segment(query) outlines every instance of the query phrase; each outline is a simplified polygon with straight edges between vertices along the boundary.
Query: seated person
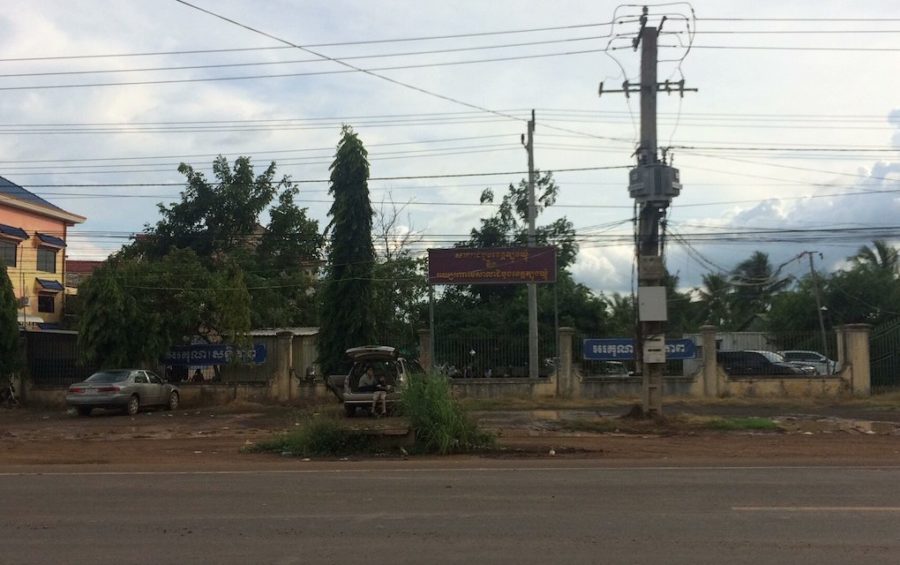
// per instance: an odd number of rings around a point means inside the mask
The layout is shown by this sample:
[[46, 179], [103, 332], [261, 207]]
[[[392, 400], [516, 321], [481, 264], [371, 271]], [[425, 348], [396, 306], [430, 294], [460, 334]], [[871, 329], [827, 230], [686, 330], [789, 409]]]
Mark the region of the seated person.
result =
[[357, 389], [360, 392], [371, 392], [375, 391], [376, 381], [374, 374], [374, 370], [371, 366], [367, 366], [365, 372], [358, 382]]
[[377, 402], [381, 400], [382, 405], [381, 416], [387, 416], [387, 405], [386, 401], [388, 392], [392, 389], [387, 383], [384, 375], [380, 375], [374, 387], [374, 391], [372, 405], [372, 415], [377, 414], [376, 410]]

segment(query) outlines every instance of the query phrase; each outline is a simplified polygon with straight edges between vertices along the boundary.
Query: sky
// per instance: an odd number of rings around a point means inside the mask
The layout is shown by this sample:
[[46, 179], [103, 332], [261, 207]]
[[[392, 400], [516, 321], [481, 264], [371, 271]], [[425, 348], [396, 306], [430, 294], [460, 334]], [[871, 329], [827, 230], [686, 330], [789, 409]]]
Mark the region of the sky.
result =
[[[639, 130], [639, 99], [597, 92], [639, 79], [639, 55], [630, 48], [641, 7], [601, 1], [302, 1], [196, 0], [193, 4], [234, 21], [229, 22], [174, 0], [31, 0], [0, 16], [0, 175], [89, 220], [69, 231], [69, 258], [101, 260], [158, 217], [157, 203], [176, 202], [185, 178], [175, 170], [181, 161], [208, 172], [214, 156], [250, 156], [258, 168], [276, 160], [279, 172], [301, 182], [299, 201], [324, 227], [330, 202], [325, 182], [342, 123], [352, 125], [369, 150], [372, 178], [370, 186], [374, 207], [402, 207], [398, 230], [417, 233], [417, 251], [461, 241], [493, 208], [478, 201], [484, 187], [498, 192], [525, 177], [528, 156], [519, 142], [532, 108], [536, 112], [535, 165], [553, 172], [561, 191], [557, 204], [537, 220], [540, 225], [565, 215], [575, 226], [580, 249], [573, 276], [598, 293], [628, 292], [633, 284], [632, 205], [626, 186]], [[659, 140], [680, 170], [683, 189], [669, 210], [666, 261], [685, 289], [699, 284], [704, 273], [727, 272], [757, 249], [768, 253], [783, 275], [803, 276], [809, 263], [791, 259], [804, 251], [815, 251], [819, 268], [832, 271], [872, 238], [900, 241], [900, 3], [884, 0], [794, 2], [697, 0], [691, 3], [649, 4], [650, 26], [663, 22], [658, 79], [683, 80], [698, 91], [659, 96]]]

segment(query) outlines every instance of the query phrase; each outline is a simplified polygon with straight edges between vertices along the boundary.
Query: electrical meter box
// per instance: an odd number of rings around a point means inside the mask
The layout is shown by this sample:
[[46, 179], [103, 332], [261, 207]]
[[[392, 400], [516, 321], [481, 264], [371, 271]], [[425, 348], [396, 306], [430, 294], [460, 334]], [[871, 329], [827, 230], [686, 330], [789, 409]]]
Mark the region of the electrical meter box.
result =
[[665, 339], [664, 335], [649, 335], [644, 339], [643, 350], [643, 363], [666, 363]]
[[672, 199], [680, 194], [681, 187], [679, 169], [660, 163], [659, 164], [641, 165], [632, 169], [629, 174], [629, 192], [631, 197], [640, 203], [650, 202], [664, 204], [668, 204]]
[[662, 286], [638, 286], [638, 292], [639, 320], [644, 322], [667, 321], [667, 304], [666, 287]]

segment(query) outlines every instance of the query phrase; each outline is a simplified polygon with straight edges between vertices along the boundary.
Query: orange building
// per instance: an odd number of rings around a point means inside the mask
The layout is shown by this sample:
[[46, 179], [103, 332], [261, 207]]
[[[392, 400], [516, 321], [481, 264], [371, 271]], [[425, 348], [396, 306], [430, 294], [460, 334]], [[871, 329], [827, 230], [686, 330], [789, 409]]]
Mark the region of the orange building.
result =
[[65, 296], [65, 256], [67, 228], [84, 222], [86, 218], [66, 211], [0, 176], [0, 260], [6, 267], [16, 295], [19, 299], [19, 323], [28, 328], [40, 327], [46, 324], [58, 324], [62, 319]]

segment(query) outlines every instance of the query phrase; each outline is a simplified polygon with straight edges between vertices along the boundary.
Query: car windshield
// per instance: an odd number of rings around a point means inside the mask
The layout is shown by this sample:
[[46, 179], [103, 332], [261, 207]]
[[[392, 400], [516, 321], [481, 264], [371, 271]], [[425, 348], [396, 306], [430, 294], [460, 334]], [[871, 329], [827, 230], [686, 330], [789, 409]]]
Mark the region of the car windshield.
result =
[[100, 383], [112, 383], [124, 381], [129, 377], [131, 371], [105, 371], [92, 374], [85, 382]]
[[774, 352], [768, 351], [759, 351], [759, 353], [765, 357], [771, 362], [775, 363], [780, 362], [784, 362], [784, 358], [780, 355]]

